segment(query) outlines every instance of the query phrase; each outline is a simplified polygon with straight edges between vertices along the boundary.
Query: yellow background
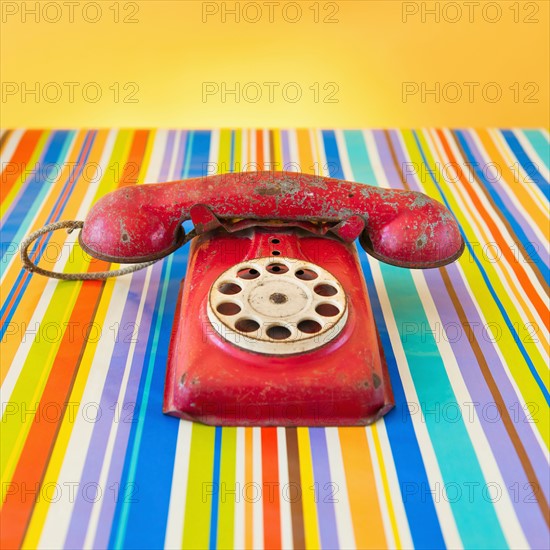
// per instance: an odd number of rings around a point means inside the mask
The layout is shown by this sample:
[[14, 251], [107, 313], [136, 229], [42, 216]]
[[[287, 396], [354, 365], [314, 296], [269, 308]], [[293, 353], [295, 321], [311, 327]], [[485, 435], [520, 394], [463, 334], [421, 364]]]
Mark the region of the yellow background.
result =
[[[168, 127], [273, 126], [353, 127], [470, 126], [547, 126], [549, 115], [549, 1], [477, 1], [469, 6], [464, 2], [415, 2], [360, 0], [333, 2], [299, 1], [300, 17], [296, 5], [280, 0], [271, 6], [263, 2], [206, 2], [190, 0], [119, 2], [111, 0], [78, 3], [71, 15], [65, 2], [41, 2], [38, 15], [29, 14], [37, 2], [2, 2], [1, 65], [3, 127], [155, 126]], [[286, 100], [281, 90], [289, 82], [298, 83], [302, 98], [294, 104]], [[227, 95], [222, 102], [221, 87], [234, 88], [239, 83], [241, 96]], [[220, 91], [203, 98], [203, 86], [208, 82]], [[439, 88], [439, 99], [433, 94], [422, 97], [421, 90]], [[277, 82], [272, 102], [265, 82]], [[403, 83], [416, 92], [403, 99]], [[238, 4], [240, 21], [227, 12]], [[338, 87], [333, 104], [322, 101]], [[65, 82], [75, 82], [73, 99]], [[90, 102], [98, 88], [102, 94], [98, 102]], [[253, 103], [258, 87], [263, 92], [260, 101]], [[35, 87], [40, 96], [22, 92]], [[501, 99], [491, 103], [494, 95], [500, 89]], [[458, 89], [462, 92], [461, 100], [454, 102]], [[288, 95], [297, 89], [286, 87]]]

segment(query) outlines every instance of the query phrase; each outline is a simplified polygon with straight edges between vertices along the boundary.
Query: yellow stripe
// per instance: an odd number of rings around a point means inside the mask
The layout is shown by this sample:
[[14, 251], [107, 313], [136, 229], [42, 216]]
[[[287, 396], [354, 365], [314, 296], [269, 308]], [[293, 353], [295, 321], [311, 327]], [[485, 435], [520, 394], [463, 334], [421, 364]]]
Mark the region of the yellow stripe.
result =
[[[33, 313], [48, 282], [48, 278], [33, 276], [30, 281], [12, 317], [2, 343], [2, 349], [3, 360], [0, 366], [0, 382], [4, 381], [10, 366], [20, 346], [26, 328], [36, 329], [28, 326]], [[71, 171], [79, 156], [85, 137], [84, 130], [75, 136], [73, 145], [68, 159], [63, 161], [64, 168], [44, 203], [40, 207], [32, 226], [28, 228], [29, 233], [42, 227], [45, 223], [61, 193], [65, 183], [70, 176]], [[52, 234], [48, 247], [40, 264], [47, 269], [53, 269], [58, 256], [67, 239], [67, 233], [63, 231], [58, 231]], [[3, 296], [7, 296], [14, 287], [17, 279], [21, 273], [21, 264], [18, 257], [9, 266], [1, 287]], [[73, 219], [76, 215], [82, 197], [77, 195], [78, 186], [73, 191], [64, 210], [64, 216], [68, 219]]]
[[182, 547], [188, 549], [197, 549], [201, 550], [209, 546], [209, 541], [212, 501], [212, 486], [213, 464], [215, 437], [215, 427], [194, 423], [192, 427], [192, 432], [187, 492], [183, 534], [182, 539]]
[[[73, 415], [66, 415], [63, 419], [48, 465], [43, 481], [43, 485], [57, 482], [66, 454], [75, 421]], [[82, 403], [82, 399], [93, 360], [101, 339], [95, 341], [88, 341], [82, 358], [68, 402], [73, 403]], [[35, 506], [23, 544], [23, 548], [37, 548], [50, 505], [46, 499], [40, 499]], [[102, 294], [94, 320], [98, 325], [104, 327], [104, 321], [110, 305], [115, 283], [115, 279], [107, 279]], [[101, 131], [96, 140], [100, 146], [97, 150], [94, 146], [94, 156], [90, 155], [89, 163], [98, 163], [102, 155], [108, 131]], [[140, 181], [144, 177], [149, 163], [154, 141], [152, 132], [151, 137], [148, 141], [139, 177]], [[124, 163], [129, 149], [120, 147], [115, 144], [109, 165], [115, 162]], [[100, 188], [104, 185], [109, 185], [111, 180], [106, 170], [105, 181], [100, 182]], [[104, 332], [105, 337], [109, 338], [108, 334]]]
[[[75, 422], [74, 410], [72, 414], [66, 414], [61, 424], [43, 481], [43, 486], [49, 483], [56, 483], [59, 477], [62, 466], [67, 456], [66, 454]], [[95, 353], [101, 340], [95, 342], [88, 342], [86, 346], [68, 402], [73, 403], [82, 403], [82, 399]], [[29, 526], [22, 547], [29, 550], [38, 548], [41, 535], [51, 503], [46, 499], [39, 499], [34, 508]], [[110, 303], [115, 283], [115, 279], [107, 279], [96, 315], [95, 322], [104, 328], [104, 322]], [[104, 331], [103, 339], [113, 336]]]
[[[507, 366], [521, 392], [526, 403], [541, 403], [544, 399], [540, 389], [525, 364], [525, 360], [508, 328], [498, 307], [490, 293], [477, 265], [465, 253], [458, 261], [468, 281], [469, 291], [480, 308], [487, 323], [493, 323], [501, 329], [500, 337], [495, 344], [501, 351]], [[430, 169], [434, 171], [436, 179], [440, 184], [451, 209], [457, 218], [469, 242], [476, 242], [476, 232], [461, 213], [453, 191], [448, 186], [433, 158], [423, 134], [419, 132], [418, 135]], [[491, 263], [480, 256], [479, 261], [483, 267], [494, 289], [513, 324], [520, 327], [522, 321], [502, 284]], [[546, 378], [547, 366], [535, 344], [524, 342], [525, 348], [542, 379]], [[545, 444], [549, 445], [550, 430], [548, 409], [538, 411], [535, 424]], [[423, 160], [418, 150], [411, 131], [405, 129], [402, 133], [410, 160], [421, 165]], [[442, 196], [430, 177], [421, 183], [427, 194], [435, 198]]]
[[[505, 147], [501, 142], [500, 150], [486, 129], [479, 129], [476, 133], [485, 150], [485, 156], [498, 166], [501, 170], [504, 185], [511, 191], [528, 214], [532, 222], [537, 225], [543, 234], [548, 234], [548, 215], [546, 206], [535, 200], [522, 186], [512, 168], [515, 162], [519, 166], [519, 162], [515, 157], [511, 158], [507, 155], [507, 160], [504, 159], [505, 151]], [[499, 139], [504, 139], [501, 135]]]
[[[52, 342], [47, 341], [42, 338], [34, 341], [30, 349], [10, 400], [16, 406], [27, 410], [39, 402], [49, 375], [62, 338], [67, 328], [82, 282], [57, 284], [49, 305], [41, 321], [41, 326], [51, 325], [60, 327], [61, 337]], [[0, 468], [3, 484], [11, 479], [29, 430], [34, 419], [33, 414], [23, 415], [9, 415], [4, 424], [2, 438], [2, 450]], [[119, 155], [123, 150], [125, 159], [131, 143], [132, 134], [128, 132], [121, 132], [115, 145], [115, 150]], [[82, 271], [86, 268], [84, 255], [79, 246], [75, 244], [74, 261], [70, 264], [71, 271]], [[104, 177], [96, 194], [96, 199], [110, 190], [112, 184], [107, 188], [108, 179]], [[75, 196], [75, 201], [81, 201], [85, 190], [82, 186], [82, 196]], [[33, 277], [29, 288], [37, 278]]]
[[303, 512], [305, 541], [307, 549], [316, 549], [320, 548], [320, 539], [318, 525], [317, 511], [315, 499], [315, 490], [309, 433], [308, 428], [300, 427], [297, 430], [297, 434], [299, 454], [302, 508]]
[[[24, 169], [14, 183], [11, 189], [0, 206], [0, 217], [4, 216], [8, 208], [14, 200], [27, 178], [28, 177], [32, 177], [32, 171], [38, 162], [40, 157], [44, 152], [44, 148], [47, 141], [51, 135], [52, 131], [44, 131], [38, 141], [26, 167], [28, 171]], [[67, 169], [66, 165], [63, 171]], [[44, 168], [40, 166], [39, 169]]]
[[339, 428], [338, 431], [345, 472], [349, 503], [357, 548], [366, 549], [374, 549], [387, 548], [387, 544], [374, 473], [371, 455], [365, 430], [361, 428], [351, 427], [347, 428]]
[[[512, 280], [512, 268], [507, 268], [508, 263], [503, 260], [502, 271], [516, 299], [521, 305], [525, 313], [527, 320], [537, 326], [539, 324], [533, 315], [533, 309], [531, 305], [524, 296], [524, 293], [518, 291], [518, 283]], [[478, 212], [474, 210], [472, 202], [463, 190], [461, 185], [457, 185], [454, 193], [461, 196], [464, 206], [464, 210], [466, 210], [472, 220], [476, 220], [479, 216]], [[494, 239], [488, 230], [486, 231], [481, 224], [476, 224], [476, 235], [483, 235], [484, 241], [488, 243], [494, 242]], [[433, 135], [433, 131], [430, 131], [431, 138], [431, 143], [434, 147], [440, 159], [444, 160], [446, 157], [442, 149], [436, 136]], [[544, 340], [543, 345], [548, 347], [548, 341], [545, 334], [540, 334], [540, 338]]]
[[[396, 548], [398, 549], [402, 548], [397, 521], [393, 504], [385, 466], [385, 458], [382, 451], [376, 423], [368, 427], [371, 431], [378, 461], [380, 474], [384, 491], [387, 508], [387, 512], [389, 517]], [[388, 459], [393, 461], [393, 457], [389, 456]]]
[[[245, 427], [245, 481], [244, 485], [249, 488], [253, 482], [253, 431], [251, 427]], [[246, 497], [245, 502], [245, 548], [249, 550], [253, 548], [253, 536], [254, 514], [254, 509], [252, 499]]]

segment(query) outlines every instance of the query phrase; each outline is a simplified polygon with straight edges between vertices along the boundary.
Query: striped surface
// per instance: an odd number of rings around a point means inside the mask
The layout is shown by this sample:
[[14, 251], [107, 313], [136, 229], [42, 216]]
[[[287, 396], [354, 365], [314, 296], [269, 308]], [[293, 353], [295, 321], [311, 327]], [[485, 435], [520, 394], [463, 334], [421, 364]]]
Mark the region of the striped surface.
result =
[[[412, 131], [223, 130], [215, 131], [94, 130], [90, 131], [4, 131], [1, 138], [2, 324], [2, 421], [1, 454], [3, 547], [46, 548], [215, 548], [441, 548], [541, 548], [549, 546], [548, 391], [548, 227], [549, 137], [545, 130], [432, 130]], [[395, 268], [360, 255], [389, 368], [397, 407], [382, 420], [367, 428], [211, 428], [162, 416], [161, 405], [168, 343], [180, 280], [184, 275], [188, 252], [182, 250], [146, 270], [107, 282], [61, 283], [22, 272], [16, 244], [30, 231], [60, 219], [82, 219], [96, 199], [117, 187], [197, 176], [209, 172], [261, 168], [300, 170], [383, 186], [420, 190], [445, 203], [460, 222], [468, 246], [459, 263], [424, 272]], [[42, 265], [75, 271], [107, 269], [108, 263], [87, 260], [71, 235], [59, 231], [34, 250]]]

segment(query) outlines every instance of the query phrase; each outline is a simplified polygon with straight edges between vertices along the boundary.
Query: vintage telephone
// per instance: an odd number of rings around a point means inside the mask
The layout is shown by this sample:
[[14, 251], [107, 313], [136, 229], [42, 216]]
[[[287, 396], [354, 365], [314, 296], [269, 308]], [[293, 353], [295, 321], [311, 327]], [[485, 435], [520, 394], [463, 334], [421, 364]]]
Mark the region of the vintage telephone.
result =
[[[465, 247], [456, 221], [443, 205], [419, 192], [385, 189], [331, 178], [288, 172], [248, 172], [211, 176], [166, 183], [123, 187], [103, 197], [93, 207], [83, 222], [60, 222], [30, 235], [21, 246], [26, 269], [58, 278], [98, 278], [141, 268], [171, 253], [192, 238], [187, 274], [181, 286], [169, 352], [164, 399], [164, 413], [213, 425], [364, 425], [374, 421], [393, 407], [393, 396], [355, 246], [356, 237], [367, 252], [383, 262], [402, 267], [427, 268], [442, 266], [457, 259]], [[73, 277], [40, 269], [29, 260], [26, 249], [41, 233], [62, 227], [81, 228], [79, 243], [93, 257], [119, 263], [147, 262], [114, 272]], [[194, 230], [186, 236], [181, 223], [191, 218]]]

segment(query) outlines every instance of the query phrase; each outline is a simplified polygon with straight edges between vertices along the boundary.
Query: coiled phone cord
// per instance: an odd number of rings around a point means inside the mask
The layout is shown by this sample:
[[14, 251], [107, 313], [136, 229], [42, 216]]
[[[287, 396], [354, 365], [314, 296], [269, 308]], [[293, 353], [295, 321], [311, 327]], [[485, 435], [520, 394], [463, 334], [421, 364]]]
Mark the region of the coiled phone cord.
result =
[[[42, 269], [29, 258], [28, 249], [33, 242], [46, 233], [55, 231], [59, 229], [67, 228], [69, 234], [76, 229], [80, 229], [84, 226], [84, 221], [60, 221], [49, 224], [27, 236], [21, 243], [21, 258], [23, 263], [23, 267], [30, 272], [61, 280], [75, 281], [80, 280], [104, 280], [110, 277], [117, 277], [143, 269], [163, 259], [163, 257], [151, 261], [130, 265], [121, 269], [98, 272], [76, 273], [63, 273]], [[183, 238], [182, 246], [194, 237], [196, 234], [193, 229]]]

